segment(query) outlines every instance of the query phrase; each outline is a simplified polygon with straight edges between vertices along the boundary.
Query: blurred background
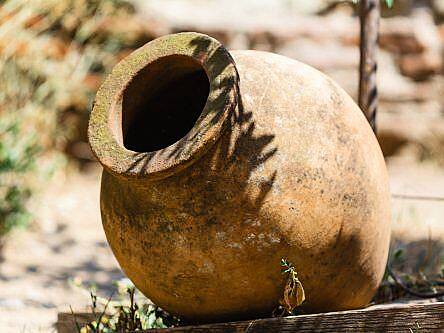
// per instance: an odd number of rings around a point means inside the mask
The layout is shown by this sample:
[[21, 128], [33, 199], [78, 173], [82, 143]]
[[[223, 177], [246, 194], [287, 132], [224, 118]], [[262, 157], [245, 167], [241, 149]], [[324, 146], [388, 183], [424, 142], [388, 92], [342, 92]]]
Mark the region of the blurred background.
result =
[[[89, 294], [77, 286], [95, 284], [99, 292], [108, 293], [114, 281], [124, 277], [108, 247], [101, 225], [99, 208], [100, 168], [92, 156], [86, 140], [86, 128], [93, 98], [104, 77], [120, 59], [145, 43], [161, 35], [182, 31], [199, 31], [217, 38], [230, 49], [254, 49], [274, 52], [305, 62], [331, 76], [356, 100], [358, 89], [359, 39], [359, 22], [353, 1], [302, 0], [30, 0], [2, 0], [0, 4], [0, 323], [1, 332], [48, 332], [55, 321], [58, 311], [69, 311], [69, 304], [77, 310], [89, 304]], [[380, 103], [377, 123], [379, 140], [387, 161], [391, 180], [391, 190], [393, 194], [444, 197], [444, 0], [395, 0], [393, 8], [389, 9], [382, 5], [378, 77]], [[444, 251], [444, 201], [403, 199], [393, 197], [393, 247], [406, 253], [400, 265], [404, 272], [437, 274], [442, 270]]]

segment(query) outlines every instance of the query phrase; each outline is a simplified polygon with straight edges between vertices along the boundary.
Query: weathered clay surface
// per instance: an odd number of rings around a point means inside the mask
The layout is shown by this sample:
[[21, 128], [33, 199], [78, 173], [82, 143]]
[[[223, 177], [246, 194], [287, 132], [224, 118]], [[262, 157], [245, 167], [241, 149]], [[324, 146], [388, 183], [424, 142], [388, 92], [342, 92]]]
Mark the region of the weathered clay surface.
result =
[[[295, 266], [306, 292], [305, 310], [314, 312], [358, 308], [369, 302], [384, 272], [388, 250], [390, 217], [388, 183], [385, 165], [378, 143], [360, 110], [348, 95], [330, 79], [307, 65], [270, 53], [250, 51], [231, 51], [232, 58], [215, 40], [200, 34], [186, 33], [165, 37], [148, 44], [131, 55], [118, 65], [99, 91], [90, 121], [89, 136], [92, 149], [104, 167], [101, 195], [102, 220], [108, 240], [122, 268], [144, 294], [166, 310], [195, 321], [232, 320], [270, 315], [282, 296], [285, 278], [281, 273], [280, 260], [285, 257]], [[204, 67], [210, 83], [209, 97], [201, 116], [190, 133], [173, 145], [153, 152], [134, 152], [125, 148], [125, 131], [122, 127], [122, 116], [126, 109], [122, 100], [129, 83], [137, 79], [137, 73], [158, 58], [170, 56], [172, 52], [191, 57]], [[154, 84], [147, 91], [166, 78], [157, 71]]]

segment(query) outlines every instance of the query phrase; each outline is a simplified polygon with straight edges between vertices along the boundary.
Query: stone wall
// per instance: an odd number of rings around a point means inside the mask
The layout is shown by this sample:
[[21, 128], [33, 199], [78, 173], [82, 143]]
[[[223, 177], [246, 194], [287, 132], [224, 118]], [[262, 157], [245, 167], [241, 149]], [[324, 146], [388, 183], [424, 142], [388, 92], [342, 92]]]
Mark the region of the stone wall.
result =
[[[265, 3], [240, 0], [235, 3], [230, 1], [166, 0], [136, 1], [143, 17], [157, 20], [157, 34], [184, 31], [198, 31], [206, 33], [220, 40], [230, 49], [254, 49], [275, 52], [307, 63], [330, 75], [355, 99], [357, 95], [359, 55], [359, 23], [356, 13], [356, 8], [349, 4], [334, 5], [332, 1], [314, 1], [308, 6], [306, 1], [269, 1]], [[444, 91], [443, 81], [444, 1], [427, 1], [397, 0], [393, 9], [384, 8], [381, 22], [378, 78], [380, 103], [378, 120], [379, 138], [386, 156], [407, 154], [418, 159], [434, 158], [444, 164], [444, 114], [442, 106]]]

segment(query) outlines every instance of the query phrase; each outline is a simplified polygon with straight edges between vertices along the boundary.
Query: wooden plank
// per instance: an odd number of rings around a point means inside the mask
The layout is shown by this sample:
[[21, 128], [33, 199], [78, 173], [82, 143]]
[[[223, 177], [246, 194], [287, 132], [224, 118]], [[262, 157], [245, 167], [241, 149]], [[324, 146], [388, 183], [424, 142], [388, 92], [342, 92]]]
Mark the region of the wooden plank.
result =
[[95, 318], [93, 314], [89, 312], [79, 312], [75, 313], [75, 319], [73, 313], [63, 312], [58, 313], [57, 322], [55, 326], [58, 333], [78, 333], [75, 322], [77, 319], [77, 322], [81, 327], [95, 320]]
[[[237, 322], [221, 323], [154, 330], [147, 330], [143, 332], [150, 333], [211, 332], [246, 332], [250, 333], [255, 332], [259, 333], [264, 332], [373, 332], [444, 332], [444, 302], [422, 304], [389, 304], [373, 306], [366, 309], [297, 316], [278, 318], [261, 319]], [[57, 333], [77, 333], [72, 313], [58, 313]], [[83, 325], [94, 320], [92, 313], [75, 313], [78, 323]]]
[[261, 319], [248, 321], [202, 325], [143, 331], [147, 333], [212, 332], [234, 333], [241, 332], [246, 333], [277, 332], [389, 332], [444, 332], [444, 302], [436, 303], [374, 306], [366, 309], [318, 314], [296, 316], [279, 318]]

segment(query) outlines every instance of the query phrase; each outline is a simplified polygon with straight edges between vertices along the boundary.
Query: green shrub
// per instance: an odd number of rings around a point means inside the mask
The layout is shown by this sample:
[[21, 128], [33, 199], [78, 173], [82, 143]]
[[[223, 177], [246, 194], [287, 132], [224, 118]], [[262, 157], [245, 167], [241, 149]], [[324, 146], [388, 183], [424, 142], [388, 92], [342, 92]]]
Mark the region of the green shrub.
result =
[[77, 328], [77, 333], [102, 333], [129, 332], [159, 328], [177, 327], [183, 324], [180, 319], [169, 314], [154, 304], [140, 293], [127, 278], [113, 282], [117, 288], [117, 293], [114, 293], [107, 299], [97, 296], [95, 286], [90, 286], [87, 290], [81, 281], [71, 281], [73, 287], [77, 287], [79, 291], [84, 292], [88, 291], [91, 298], [91, 309], [94, 320], [82, 327], [77, 321], [74, 311], [71, 309]]
[[104, 74], [108, 72], [124, 54], [150, 39], [143, 26], [134, 16], [134, 10], [128, 2], [121, 0], [0, 0], [0, 236], [8, 232], [13, 226], [25, 224], [31, 215], [26, 211], [27, 201], [41, 183], [42, 173], [58, 159], [71, 151], [71, 147], [79, 142], [86, 147], [86, 129], [90, 106]]
[[26, 224], [30, 217], [25, 207], [25, 204], [31, 193], [31, 189], [23, 182], [27, 175], [34, 167], [35, 156], [37, 152], [37, 146], [34, 139], [30, 137], [26, 137], [20, 130], [20, 124], [16, 121], [10, 121], [6, 118], [0, 118], [0, 236], [4, 235], [14, 227]]

